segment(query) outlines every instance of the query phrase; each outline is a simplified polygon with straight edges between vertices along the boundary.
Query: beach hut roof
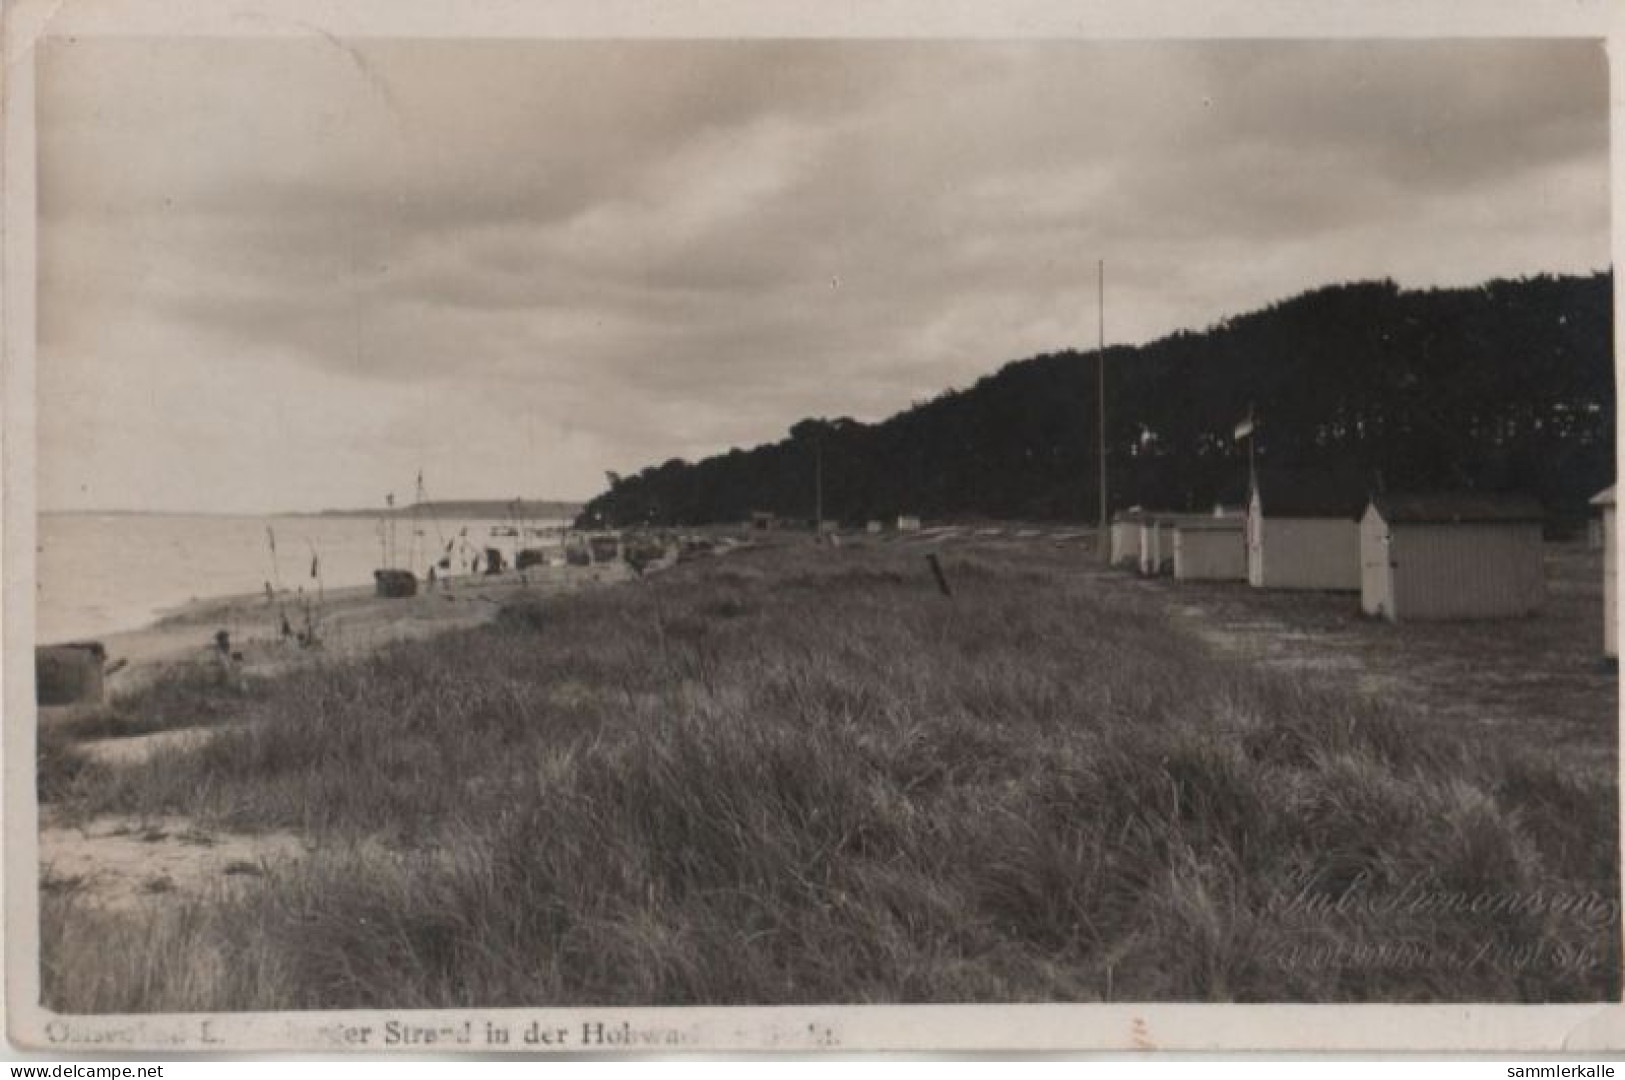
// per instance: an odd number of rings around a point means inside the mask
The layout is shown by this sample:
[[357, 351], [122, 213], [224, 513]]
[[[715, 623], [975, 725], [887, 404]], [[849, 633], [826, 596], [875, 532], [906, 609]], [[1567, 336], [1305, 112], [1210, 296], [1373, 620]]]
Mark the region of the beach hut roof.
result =
[[1272, 516], [1357, 519], [1364, 511], [1373, 486], [1368, 475], [1357, 470], [1315, 470], [1259, 469], [1254, 481], [1265, 513]]
[[1372, 496], [1371, 503], [1389, 524], [1492, 524], [1538, 523], [1544, 519], [1543, 509], [1535, 499], [1523, 495], [1474, 492], [1443, 492], [1439, 493], [1386, 493]]
[[1611, 485], [1590, 500], [1590, 504], [1597, 506], [1611, 506], [1615, 505], [1615, 486]]
[[1238, 532], [1243, 530], [1243, 521], [1239, 518], [1217, 518], [1210, 516], [1204, 516], [1198, 519], [1181, 520], [1176, 523], [1178, 530], [1184, 532], [1196, 531], [1207, 532]]

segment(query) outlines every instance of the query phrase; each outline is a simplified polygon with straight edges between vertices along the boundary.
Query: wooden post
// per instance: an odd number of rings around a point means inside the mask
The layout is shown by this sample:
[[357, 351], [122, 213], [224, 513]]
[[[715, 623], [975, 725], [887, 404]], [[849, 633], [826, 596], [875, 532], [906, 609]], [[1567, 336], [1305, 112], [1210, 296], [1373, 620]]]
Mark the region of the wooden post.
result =
[[953, 594], [943, 571], [937, 553], [928, 553], [925, 557], [932, 572], [939, 590], [946, 597], [952, 598]]

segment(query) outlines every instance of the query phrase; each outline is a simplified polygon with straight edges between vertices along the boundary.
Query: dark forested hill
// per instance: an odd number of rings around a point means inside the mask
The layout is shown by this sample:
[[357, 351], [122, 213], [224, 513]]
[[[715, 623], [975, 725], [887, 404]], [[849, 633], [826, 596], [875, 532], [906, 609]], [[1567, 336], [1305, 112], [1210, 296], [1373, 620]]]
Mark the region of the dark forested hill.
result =
[[[1245, 481], [1245, 448], [1232, 440], [1236, 422], [1256, 409], [1260, 461], [1298, 466], [1337, 465], [1378, 471], [1390, 488], [1461, 487], [1528, 490], [1556, 513], [1582, 513], [1586, 497], [1613, 481], [1614, 407], [1610, 275], [1491, 281], [1481, 287], [1403, 291], [1390, 281], [1323, 287], [1195, 333], [1180, 332], [1146, 345], [1107, 349], [1109, 497], [1113, 509], [1135, 504], [1168, 508], [1202, 507]], [[815, 459], [822, 447], [825, 516], [853, 522], [896, 515], [1092, 520], [1097, 510], [1095, 355], [1069, 351], [1010, 363], [965, 390], [953, 391], [876, 424], [820, 419], [801, 420], [781, 442], [688, 463], [676, 459], [620, 479], [582, 511], [586, 522], [688, 524], [740, 520], [756, 509], [807, 519], [813, 515]]]

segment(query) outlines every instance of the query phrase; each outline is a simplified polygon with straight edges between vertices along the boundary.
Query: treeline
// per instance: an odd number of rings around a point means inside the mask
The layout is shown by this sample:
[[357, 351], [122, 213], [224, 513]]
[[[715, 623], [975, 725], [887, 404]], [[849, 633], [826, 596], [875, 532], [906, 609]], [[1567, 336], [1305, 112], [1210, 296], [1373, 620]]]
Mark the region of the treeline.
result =
[[[1611, 272], [1584, 277], [1538, 277], [1452, 289], [1402, 290], [1389, 280], [1319, 288], [1199, 332], [1180, 332], [1142, 346], [1106, 349], [1108, 493], [1112, 509], [1136, 504], [1170, 509], [1199, 508], [1239, 496], [1245, 481], [1246, 446], [1234, 441], [1234, 427], [1251, 411], [1256, 417], [1259, 460], [1282, 465], [1355, 467], [1371, 471], [1392, 488], [1466, 488], [1531, 492], [1557, 515], [1580, 515], [1590, 494], [1613, 482], [1615, 400], [1611, 343]], [[1071, 350], [1010, 363], [967, 389], [950, 391], [879, 423], [803, 419], [778, 443], [689, 463], [675, 459], [627, 477], [610, 476], [610, 489], [584, 507], [583, 524], [695, 524], [741, 520], [754, 510], [805, 519], [814, 516], [815, 470], [822, 461], [824, 517], [855, 522], [907, 513], [930, 517], [1092, 520], [1098, 509], [1096, 355]]]

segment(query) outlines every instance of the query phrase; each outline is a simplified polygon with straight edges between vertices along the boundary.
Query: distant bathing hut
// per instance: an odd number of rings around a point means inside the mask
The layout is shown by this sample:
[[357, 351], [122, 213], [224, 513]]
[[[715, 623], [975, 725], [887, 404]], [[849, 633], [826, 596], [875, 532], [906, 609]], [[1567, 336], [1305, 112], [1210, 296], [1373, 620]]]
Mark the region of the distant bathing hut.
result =
[[1360, 591], [1360, 519], [1369, 495], [1369, 480], [1359, 473], [1260, 469], [1251, 487], [1246, 522], [1247, 578], [1254, 587], [1299, 590]]
[[1203, 522], [1212, 520], [1210, 515], [1167, 512], [1142, 512], [1139, 529], [1139, 570], [1142, 575], [1155, 576], [1174, 573], [1176, 530], [1180, 525], [1191, 522]]
[[750, 526], [753, 530], [764, 531], [772, 530], [778, 528], [778, 519], [773, 513], [762, 511], [753, 511], [750, 516]]
[[81, 706], [97, 706], [103, 703], [106, 654], [104, 646], [99, 641], [36, 647], [36, 703], [44, 707]]
[[1383, 616], [1391, 621], [1508, 618], [1532, 614], [1540, 609], [1545, 597], [1542, 545], [1543, 511], [1535, 500], [1519, 496], [1456, 492], [1437, 494], [1381, 494], [1372, 497], [1360, 525], [1361, 607], [1366, 614]]
[[1243, 520], [1238, 516], [1225, 517], [1210, 517], [1199, 520], [1187, 520], [1176, 523], [1173, 538], [1173, 574], [1177, 580], [1208, 580], [1247, 581], [1247, 559]]
[[376, 596], [387, 598], [408, 598], [416, 595], [418, 588], [417, 578], [412, 571], [403, 569], [379, 569], [374, 571]]
[[1600, 508], [1601, 529], [1603, 538], [1604, 622], [1604, 657], [1614, 658], [1618, 657], [1617, 638], [1618, 625], [1616, 573], [1617, 539], [1615, 509], [1615, 487], [1611, 486], [1591, 499], [1591, 504]]
[[1140, 515], [1138, 529], [1139, 540], [1137, 569], [1142, 576], [1155, 576], [1172, 571], [1172, 540], [1171, 531], [1166, 525], [1166, 515], [1147, 511]]
[[1139, 527], [1139, 572], [1145, 576], [1156, 576], [1172, 572], [1173, 560], [1173, 517], [1165, 513], [1146, 512], [1142, 514]]
[[1160, 530], [1157, 518], [1154, 514], [1146, 513], [1140, 516], [1137, 530], [1139, 539], [1137, 551], [1138, 557], [1137, 569], [1142, 576], [1155, 576], [1163, 571], [1163, 556]]
[[896, 527], [898, 532], [917, 532], [921, 530], [921, 520], [918, 516], [908, 515], [899, 515], [896, 520]]
[[869, 520], [866, 524], [866, 533], [870, 535], [876, 535], [881, 534], [884, 530], [883, 522], [876, 520]]
[[1110, 562], [1113, 566], [1125, 568], [1136, 568], [1140, 561], [1140, 532], [1145, 513], [1139, 506], [1116, 513], [1109, 527]]

